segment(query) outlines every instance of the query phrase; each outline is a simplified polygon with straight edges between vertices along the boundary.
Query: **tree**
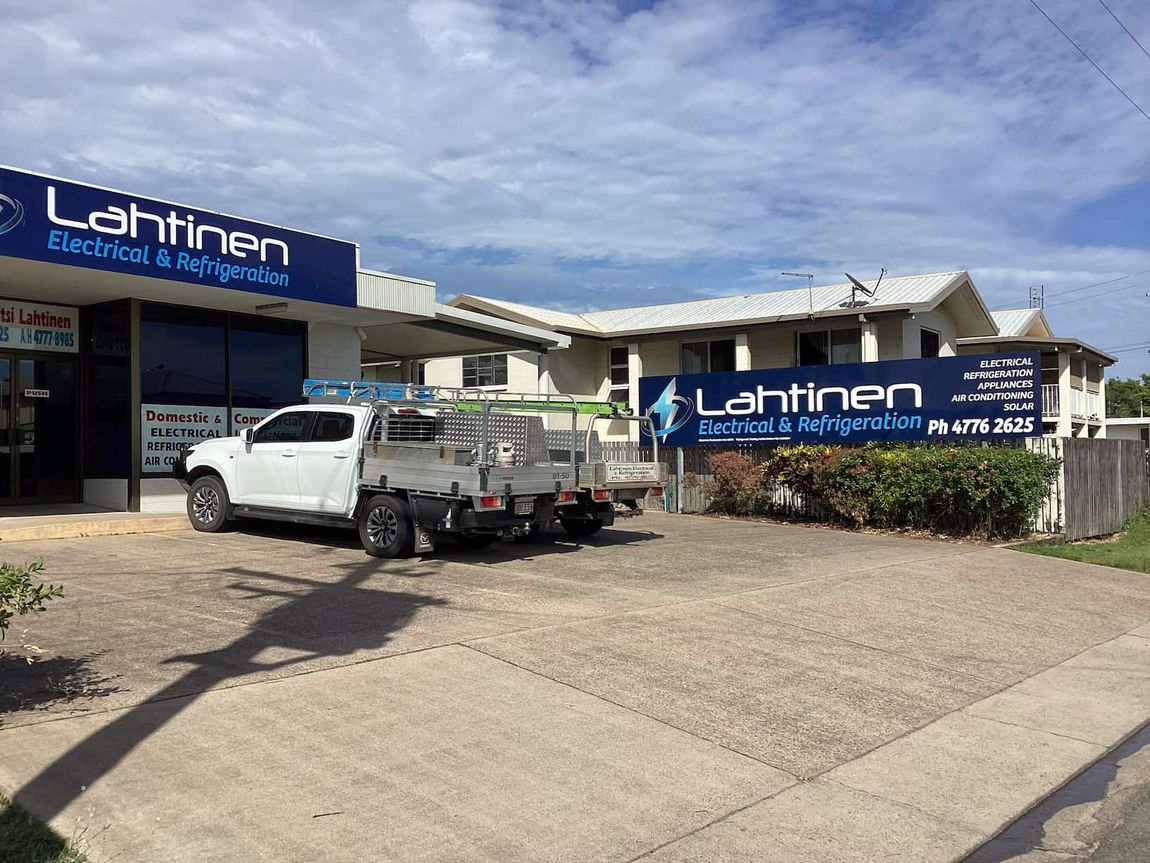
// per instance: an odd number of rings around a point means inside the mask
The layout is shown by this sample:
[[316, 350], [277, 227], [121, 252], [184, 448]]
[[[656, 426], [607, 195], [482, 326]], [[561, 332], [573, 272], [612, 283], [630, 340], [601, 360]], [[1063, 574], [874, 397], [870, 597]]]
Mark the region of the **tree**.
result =
[[0, 641], [2, 641], [14, 616], [45, 611], [43, 602], [63, 595], [63, 587], [43, 583], [35, 584], [32, 577], [41, 571], [44, 565], [42, 559], [19, 567], [0, 562]]
[[1107, 417], [1138, 417], [1144, 414], [1150, 416], [1150, 374], [1143, 373], [1139, 378], [1114, 378], [1106, 380]]

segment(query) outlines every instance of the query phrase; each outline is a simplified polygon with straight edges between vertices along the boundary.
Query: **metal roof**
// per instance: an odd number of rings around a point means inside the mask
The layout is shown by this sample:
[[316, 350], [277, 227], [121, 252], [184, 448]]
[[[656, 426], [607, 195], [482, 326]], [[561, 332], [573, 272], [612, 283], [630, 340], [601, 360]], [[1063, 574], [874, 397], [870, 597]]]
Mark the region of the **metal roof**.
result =
[[1041, 310], [1036, 308], [1025, 308], [1027, 309], [997, 310], [991, 312], [994, 321], [998, 329], [1000, 336], [1007, 337], [1025, 336], [1031, 328], [1036, 318], [1041, 314]]
[[[809, 291], [805, 288], [576, 314], [489, 298], [461, 295], [450, 302], [454, 306], [467, 306], [497, 314], [502, 313], [564, 330], [607, 336], [770, 321], [915, 309], [932, 309], [970, 278], [964, 270], [940, 273], [884, 278], [873, 298], [859, 297], [866, 305], [851, 307], [851, 285], [847, 283], [816, 287]], [[862, 284], [870, 288], [876, 284], [873, 280]], [[976, 304], [985, 311], [979, 297]]]

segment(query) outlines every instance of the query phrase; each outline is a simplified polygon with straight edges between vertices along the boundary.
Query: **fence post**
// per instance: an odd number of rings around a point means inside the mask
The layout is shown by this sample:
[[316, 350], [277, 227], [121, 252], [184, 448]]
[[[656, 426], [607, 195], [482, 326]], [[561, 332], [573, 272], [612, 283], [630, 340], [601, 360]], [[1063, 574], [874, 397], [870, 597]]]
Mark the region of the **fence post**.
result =
[[683, 513], [683, 488], [684, 466], [684, 456], [682, 447], [676, 448], [676, 513]]

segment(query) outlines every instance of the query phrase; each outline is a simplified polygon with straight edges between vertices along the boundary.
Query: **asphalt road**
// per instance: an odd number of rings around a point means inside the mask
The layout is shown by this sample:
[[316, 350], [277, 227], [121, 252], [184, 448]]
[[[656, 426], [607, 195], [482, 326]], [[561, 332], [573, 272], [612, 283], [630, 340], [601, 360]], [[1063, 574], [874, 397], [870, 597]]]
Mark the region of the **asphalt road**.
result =
[[1081, 774], [969, 858], [967, 863], [1110, 863], [1145, 863], [1150, 857], [1150, 725], [1108, 756]]

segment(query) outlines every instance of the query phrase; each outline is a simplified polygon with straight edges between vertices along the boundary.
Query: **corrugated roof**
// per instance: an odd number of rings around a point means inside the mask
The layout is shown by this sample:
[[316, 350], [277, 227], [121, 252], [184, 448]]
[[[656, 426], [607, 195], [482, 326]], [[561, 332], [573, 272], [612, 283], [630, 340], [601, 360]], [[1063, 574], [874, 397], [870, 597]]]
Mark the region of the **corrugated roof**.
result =
[[[558, 328], [606, 335], [740, 323], [785, 318], [800, 318], [812, 313], [820, 317], [835, 314], [857, 314], [863, 309], [873, 312], [911, 307], [928, 307], [942, 300], [949, 291], [968, 275], [963, 270], [941, 273], [884, 278], [873, 298], [858, 297], [867, 301], [862, 309], [850, 307], [852, 285], [848, 283], [816, 287], [810, 292], [805, 288], [576, 314], [489, 298], [460, 295], [451, 304], [466, 304], [471, 301], [492, 311], [499, 310]], [[876, 285], [874, 280], [862, 282], [868, 287]]]
[[997, 310], [991, 312], [994, 321], [999, 331], [999, 336], [1014, 337], [1026, 335], [1036, 318], [1041, 314], [1041, 310], [1036, 308], [1025, 308], [1027, 309]]

